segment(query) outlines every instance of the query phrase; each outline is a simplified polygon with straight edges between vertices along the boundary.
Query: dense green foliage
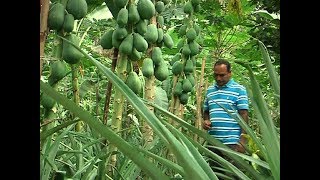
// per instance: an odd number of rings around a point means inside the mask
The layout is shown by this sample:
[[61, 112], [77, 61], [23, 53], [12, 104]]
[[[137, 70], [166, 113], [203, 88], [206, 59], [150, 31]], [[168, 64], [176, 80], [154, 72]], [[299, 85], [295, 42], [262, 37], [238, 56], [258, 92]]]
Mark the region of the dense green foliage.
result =
[[[50, 30], [46, 40], [45, 55], [41, 80], [40, 115], [41, 127], [40, 131], [41, 139], [41, 177], [45, 180], [61, 177], [76, 179], [108, 179], [101, 164], [113, 154], [119, 154], [118, 159], [112, 179], [143, 179], [145, 175], [155, 178], [211, 179], [222, 178], [221, 174], [211, 172], [205, 163], [210, 157], [223, 165], [224, 169], [243, 179], [279, 179], [279, 149], [278, 145], [280, 138], [280, 94], [276, 92], [280, 73], [280, 18], [279, 1], [244, 0], [234, 1], [195, 0], [188, 1], [176, 0], [157, 1], [156, 6], [151, 6], [150, 0], [140, 0], [137, 6], [127, 6], [128, 12], [119, 12], [129, 0], [115, 1], [86, 0], [86, 6], [69, 6], [68, 12], [76, 15], [73, 20], [60, 10], [57, 17], [49, 14], [48, 24]], [[249, 141], [246, 154], [242, 155], [229, 153], [227, 148], [201, 130], [195, 128], [197, 109], [196, 105], [202, 65], [204, 65], [203, 88], [213, 83], [212, 66], [217, 58], [227, 58], [232, 62], [233, 78], [246, 86], [250, 95], [250, 120], [246, 127], [249, 135]], [[122, 130], [116, 134], [110, 128], [110, 122], [103, 122], [107, 85], [109, 81], [113, 83], [110, 106], [118, 100], [113, 98], [115, 90], [119, 90], [125, 97], [122, 120]], [[133, 61], [133, 71], [129, 73], [125, 83], [110, 71], [116, 47]], [[140, 99], [144, 84], [143, 78], [156, 76], [155, 87], [156, 85], [155, 105]], [[150, 147], [145, 147], [141, 131], [142, 121], [149, 122], [156, 136]], [[209, 152], [206, 148], [207, 142], [224, 149], [234, 161], [237, 167]], [[168, 104], [173, 96], [178, 97], [184, 108], [181, 119], [168, 111]], [[72, 67], [79, 64], [78, 76], [80, 104], [74, 105], [74, 90], [72, 86]], [[141, 59], [147, 51], [149, 42], [162, 45], [150, 52], [150, 58]], [[173, 149], [178, 162], [172, 162], [166, 157], [168, 148]], [[58, 37], [63, 37], [79, 46], [74, 46], [62, 40], [62, 49], [56, 48]], [[148, 25], [150, 17], [159, 13], [157, 26]], [[83, 131], [76, 132], [73, 125], [81, 120], [84, 125]], [[170, 118], [179, 123], [180, 132], [167, 123]], [[111, 142], [119, 148], [116, 152], [109, 152], [106, 147]], [[124, 28], [128, 23], [135, 24], [134, 33], [129, 32]], [[172, 79], [179, 74], [183, 74], [173, 89]], [[107, 116], [110, 120], [114, 109], [110, 107]], [[155, 113], [151, 113], [146, 105], [155, 107]], [[232, 6], [227, 2], [235, 2], [240, 6]], [[194, 135], [201, 137], [202, 141], [193, 139]], [[62, 29], [68, 34], [55, 33]], [[148, 158], [153, 158], [155, 163], [148, 162]], [[99, 11], [102, 15], [94, 17]], [[198, 95], [203, 97], [204, 90]]]

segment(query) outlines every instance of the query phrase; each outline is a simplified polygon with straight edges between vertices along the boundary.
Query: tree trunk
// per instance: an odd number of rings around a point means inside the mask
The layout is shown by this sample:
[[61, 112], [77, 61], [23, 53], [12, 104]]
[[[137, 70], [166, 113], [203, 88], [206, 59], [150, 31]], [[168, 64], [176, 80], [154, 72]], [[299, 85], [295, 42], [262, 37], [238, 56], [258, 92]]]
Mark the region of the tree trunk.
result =
[[[201, 64], [202, 64], [200, 77], [195, 79], [199, 79], [198, 80], [196, 84], [196, 97], [197, 107], [196, 112], [197, 112], [196, 116], [196, 120], [195, 124], [196, 128], [201, 129], [202, 129], [202, 96], [204, 87], [204, 71], [205, 67], [206, 57], [204, 57]], [[196, 133], [194, 136], [194, 140], [198, 142], [198, 136]], [[199, 81], [200, 79], [200, 83]]]
[[[145, 86], [145, 96], [146, 100], [150, 102], [154, 102], [155, 98], [155, 76], [153, 75], [149, 78], [144, 78], [146, 79]], [[152, 129], [146, 121], [143, 121], [143, 128], [142, 130], [144, 142], [144, 146], [147, 147], [150, 145], [153, 140], [153, 131]], [[149, 57], [151, 57], [151, 53], [153, 48], [154, 48], [154, 45], [152, 45], [148, 48], [147, 52]], [[150, 24], [156, 24], [156, 16], [153, 16], [150, 21]], [[147, 107], [151, 110], [150, 111], [154, 112], [154, 107], [150, 106]]]
[[[122, 121], [122, 117], [124, 101], [124, 97], [121, 92], [117, 89], [115, 89], [114, 101], [113, 106], [114, 111], [112, 116], [111, 129], [116, 133], [118, 133], [121, 129]], [[116, 74], [125, 82], [127, 75], [127, 65], [128, 61], [126, 55], [120, 53], [116, 69]], [[112, 166], [115, 167], [116, 165], [117, 157], [116, 155], [112, 155], [110, 159], [110, 164], [112, 165], [108, 167], [108, 174], [112, 177], [113, 172], [112, 171]], [[109, 150], [109, 152], [117, 151], [117, 147], [111, 144]], [[108, 166], [108, 162], [106, 162], [106, 167]]]
[[41, 0], [40, 3], [41, 3], [40, 18], [40, 78], [41, 78], [43, 62], [44, 54], [45, 42], [47, 34], [47, 23], [49, 8], [49, 0]]

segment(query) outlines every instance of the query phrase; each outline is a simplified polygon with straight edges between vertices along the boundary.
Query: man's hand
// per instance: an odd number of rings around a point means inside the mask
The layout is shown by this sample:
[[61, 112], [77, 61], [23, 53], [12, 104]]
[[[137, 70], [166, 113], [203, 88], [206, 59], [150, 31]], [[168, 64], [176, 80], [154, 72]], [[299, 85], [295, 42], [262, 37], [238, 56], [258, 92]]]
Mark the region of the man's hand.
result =
[[248, 135], [245, 134], [241, 134], [239, 143], [236, 148], [237, 153], [238, 152], [245, 153], [246, 149], [245, 151], [244, 145], [248, 144], [247, 143], [247, 137], [246, 136]]
[[207, 130], [211, 128], [211, 121], [208, 120], [204, 120], [203, 123], [203, 129]]

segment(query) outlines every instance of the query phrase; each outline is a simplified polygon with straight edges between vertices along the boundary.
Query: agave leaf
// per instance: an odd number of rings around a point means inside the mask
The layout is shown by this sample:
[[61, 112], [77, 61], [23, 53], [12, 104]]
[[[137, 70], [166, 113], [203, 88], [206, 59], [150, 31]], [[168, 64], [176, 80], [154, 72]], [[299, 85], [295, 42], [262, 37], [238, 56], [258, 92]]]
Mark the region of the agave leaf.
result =
[[136, 178], [140, 175], [141, 169], [134, 163], [130, 159], [125, 157], [125, 159], [123, 163], [121, 163], [121, 165], [119, 169], [119, 174], [122, 174], [123, 178], [126, 179], [138, 179]]
[[[151, 102], [143, 101], [147, 104], [152, 106], [161, 112], [166, 116], [179, 123], [184, 127], [194, 133], [206, 140], [210, 143], [216, 146], [223, 147], [227, 149], [229, 147], [225, 145], [218, 140], [213, 137], [206, 132], [202, 131], [198, 129], [186, 122], [182, 119], [178, 117], [174, 114], [162, 108]], [[264, 177], [257, 173], [255, 169], [253, 169], [253, 167], [249, 165], [242, 159], [235, 155], [230, 153], [226, 153], [225, 155], [229, 157], [235, 161], [235, 163], [236, 163], [243, 168], [249, 173], [256, 179], [263, 179]]]
[[[65, 129], [62, 133], [58, 135], [53, 143], [50, 147], [51, 148], [46, 149], [46, 151], [43, 156], [45, 160], [47, 157], [48, 162], [50, 162], [50, 164], [48, 164], [44, 163], [44, 170], [41, 179], [48, 179], [53, 166], [53, 168], [56, 168], [56, 165], [52, 166], [54, 162], [54, 160], [58, 151], [58, 148], [60, 143], [62, 139], [74, 126], [74, 124], [72, 124], [72, 125]], [[54, 170], [57, 171], [57, 169]]]
[[214, 173], [210, 167], [204, 159], [198, 152], [198, 151], [195, 147], [188, 139], [185, 135], [184, 135], [178, 130], [172, 126], [172, 125], [165, 121], [163, 121], [172, 132], [179, 138], [182, 143], [183, 141], [184, 147], [185, 145], [188, 152], [189, 152], [190, 156], [193, 156], [198, 162], [201, 166], [201, 168], [203, 168], [210, 179], [218, 179], [216, 175]]
[[[231, 163], [218, 155], [210, 150], [204, 147], [200, 144], [189, 137], [187, 138], [198, 148], [200, 152], [203, 152], [208, 155], [212, 158], [219, 162], [223, 166], [227, 168], [237, 175], [239, 177], [242, 179], [250, 179], [247, 176]], [[228, 149], [223, 148], [219, 148], [220, 150], [232, 153], [236, 152]], [[239, 156], [244, 155], [239, 153], [238, 153]], [[218, 148], [217, 146], [212, 146], [210, 147], [214, 147]]]
[[258, 40], [260, 50], [261, 50], [264, 62], [267, 68], [269, 76], [270, 76], [270, 81], [276, 95], [279, 105], [280, 107], [280, 85], [279, 76], [275, 70], [275, 69], [272, 63], [271, 62], [269, 54], [265, 46], [262, 42]]
[[42, 141], [44, 140], [49, 136], [62, 129], [66, 127], [79, 121], [81, 119], [75, 119], [77, 120], [66, 121], [59, 125], [55, 127], [48, 130], [44, 131], [40, 133], [40, 140]]
[[142, 148], [139, 149], [139, 150], [149, 156], [160, 162], [162, 164], [169, 168], [174, 170], [178, 173], [182, 175], [185, 175], [186, 174], [183, 168], [180, 166], [167, 159], [164, 158], [152, 153], [151, 152], [146, 150]]
[[58, 93], [51, 87], [47, 84], [40, 80], [40, 86], [41, 90], [47, 93], [59, 103], [63, 105], [64, 107], [68, 109], [77, 116], [102, 135], [110, 141], [110, 143], [115, 144], [120, 150], [134, 161], [138, 165], [145, 170], [146, 174], [155, 179], [168, 179], [168, 177], [163, 174], [154, 164], [150, 162], [139, 153], [136, 148], [131, 145], [121, 138], [116, 134], [109, 128], [105, 126], [99, 121], [95, 118], [89, 113], [81, 108], [72, 101]]
[[252, 104], [255, 110], [261, 130], [262, 137], [263, 143], [266, 147], [265, 149], [266, 159], [271, 169], [272, 174], [275, 179], [280, 179], [280, 140], [272, 118], [269, 111], [268, 107], [261, 90], [249, 64], [239, 61], [235, 61], [239, 64], [245, 67], [249, 72], [249, 76], [251, 81], [252, 93], [249, 90], [249, 95], [252, 100]]

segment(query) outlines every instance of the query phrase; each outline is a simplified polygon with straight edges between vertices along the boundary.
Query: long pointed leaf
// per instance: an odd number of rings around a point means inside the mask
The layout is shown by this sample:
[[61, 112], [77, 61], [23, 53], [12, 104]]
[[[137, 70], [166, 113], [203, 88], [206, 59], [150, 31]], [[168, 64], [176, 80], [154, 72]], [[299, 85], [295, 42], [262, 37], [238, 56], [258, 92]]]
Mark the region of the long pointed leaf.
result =
[[207, 175], [210, 179], [218, 179], [217, 177], [212, 170], [208, 164], [203, 158], [200, 154], [194, 151], [198, 151], [188, 139], [187, 137], [186, 137], [179, 131], [170, 124], [168, 122], [164, 121], [163, 121], [175, 135], [179, 137], [186, 147], [186, 148], [190, 153], [190, 158], [194, 158], [197, 162], [198, 161], [201, 166], [201, 168], [203, 168]]
[[63, 105], [63, 106], [71, 111], [74, 115], [78, 117], [84, 121], [112, 143], [116, 145], [121, 151], [129, 157], [139, 166], [151, 177], [155, 179], [170, 179], [162, 173], [155, 165], [151, 163], [141, 155], [138, 151], [107, 127], [102, 124], [102, 123], [92, 116], [86, 111], [85, 111], [78, 106], [72, 101], [61, 95], [57, 92], [51, 87], [47, 84], [40, 80], [40, 88], [59, 103]]
[[[280, 85], [279, 76], [275, 70], [275, 69], [272, 63], [271, 62], [269, 54], [265, 46], [262, 42], [258, 40], [259, 46], [259, 47], [262, 52], [263, 59], [268, 71], [268, 73], [270, 77], [270, 81], [275, 93], [275, 94], [280, 96]], [[278, 99], [279, 101], [280, 103], [280, 99]]]
[[262, 137], [266, 150], [267, 158], [266, 156], [267, 162], [268, 162], [271, 169], [271, 171], [275, 179], [280, 179], [280, 140], [272, 118], [269, 111], [268, 107], [261, 90], [249, 64], [239, 61], [235, 61], [239, 64], [243, 66], [248, 70], [250, 79], [251, 81], [252, 93], [253, 106], [255, 109], [257, 116], [259, 120], [259, 124], [262, 132]]
[[[208, 141], [210, 143], [217, 146], [222, 147], [229, 148], [218, 140], [214, 138], [206, 132], [200, 130], [189, 124], [182, 119], [178, 117], [174, 114], [166, 110], [155, 104], [150, 102], [144, 101], [144, 103], [145, 103], [152, 106], [161, 112], [166, 116], [179, 123], [186, 128], [196, 134]], [[249, 165], [243, 160], [236, 155], [228, 153], [224, 155], [226, 155], [232, 159], [249, 173], [256, 179], [263, 179], [263, 177], [259, 174], [256, 171], [253, 167]]]

